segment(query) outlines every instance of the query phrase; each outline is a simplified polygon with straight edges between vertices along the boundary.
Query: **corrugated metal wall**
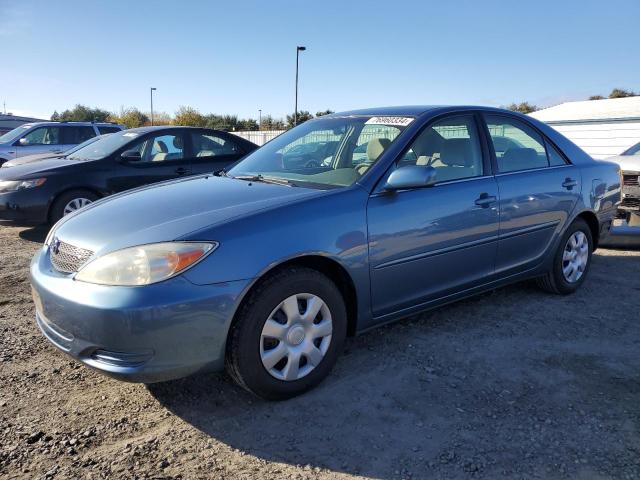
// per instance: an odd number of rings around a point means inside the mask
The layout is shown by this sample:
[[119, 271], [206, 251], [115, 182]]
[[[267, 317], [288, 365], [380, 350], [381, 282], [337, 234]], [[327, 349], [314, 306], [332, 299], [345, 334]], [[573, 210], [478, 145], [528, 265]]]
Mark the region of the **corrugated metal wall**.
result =
[[287, 130], [273, 130], [271, 131], [239, 131], [229, 132], [235, 135], [239, 136], [256, 144], [257, 145], [261, 146], [276, 137], [282, 133]]
[[617, 155], [636, 143], [640, 142], [640, 120], [634, 121], [589, 121], [581, 122], [577, 121], [565, 122], [546, 122], [552, 127], [564, 135], [594, 158], [601, 159]]

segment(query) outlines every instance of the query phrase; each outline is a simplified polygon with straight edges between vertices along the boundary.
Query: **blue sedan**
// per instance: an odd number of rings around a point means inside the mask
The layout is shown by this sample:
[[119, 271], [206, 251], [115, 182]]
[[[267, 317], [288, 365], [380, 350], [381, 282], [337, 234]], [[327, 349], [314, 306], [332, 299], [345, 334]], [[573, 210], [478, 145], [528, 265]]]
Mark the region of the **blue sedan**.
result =
[[[557, 294], [572, 294], [586, 280], [593, 250], [606, 237], [620, 201], [620, 175], [617, 165], [594, 161], [558, 132], [532, 118], [503, 110], [480, 107], [396, 107], [338, 113], [308, 121], [273, 140], [218, 176], [207, 174], [144, 187], [100, 200], [62, 219], [52, 229], [30, 268], [38, 327], [54, 345], [86, 365], [119, 379], [146, 383], [173, 379], [201, 371], [226, 369], [240, 386], [266, 399], [285, 399], [317, 385], [332, 369], [348, 335], [513, 282], [535, 278], [544, 290]], [[303, 147], [316, 151], [314, 144], [323, 145], [323, 158], [311, 164], [285, 160]]]

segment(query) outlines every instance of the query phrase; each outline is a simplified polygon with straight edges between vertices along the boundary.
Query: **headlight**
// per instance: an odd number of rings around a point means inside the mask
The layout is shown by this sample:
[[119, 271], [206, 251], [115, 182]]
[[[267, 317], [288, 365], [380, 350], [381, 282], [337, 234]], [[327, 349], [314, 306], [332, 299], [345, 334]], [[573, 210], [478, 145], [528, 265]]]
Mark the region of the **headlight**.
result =
[[37, 178], [39, 179], [21, 180], [4, 180], [0, 181], [0, 193], [6, 193], [15, 191], [25, 189], [41, 186], [46, 180], [46, 178]]
[[78, 271], [75, 279], [80, 281], [97, 284], [120, 286], [138, 286], [152, 284], [168, 279], [189, 268], [201, 260], [219, 245], [215, 242], [210, 243], [190, 242], [167, 242], [162, 243], [143, 245], [124, 249], [107, 254], [92, 261]]

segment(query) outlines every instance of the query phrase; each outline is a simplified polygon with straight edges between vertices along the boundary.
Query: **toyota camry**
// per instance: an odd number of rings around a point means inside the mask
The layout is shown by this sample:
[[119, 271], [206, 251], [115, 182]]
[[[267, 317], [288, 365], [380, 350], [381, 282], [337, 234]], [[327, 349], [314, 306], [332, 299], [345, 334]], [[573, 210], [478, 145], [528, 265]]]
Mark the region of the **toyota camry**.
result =
[[[542, 289], [555, 294], [571, 294], [587, 280], [592, 253], [607, 235], [620, 200], [620, 174], [617, 165], [595, 161], [551, 127], [524, 115], [486, 107], [398, 107], [354, 111], [324, 116], [291, 129], [216, 176], [209, 174], [174, 180], [113, 195], [66, 216], [54, 226], [30, 266], [37, 325], [56, 347], [88, 366], [119, 379], [146, 383], [174, 379], [198, 372], [225, 369], [244, 388], [266, 399], [284, 399], [304, 392], [325, 378], [339, 357], [346, 336], [453, 301], [525, 279], [536, 279]], [[287, 162], [301, 151], [323, 152], [312, 162]]]

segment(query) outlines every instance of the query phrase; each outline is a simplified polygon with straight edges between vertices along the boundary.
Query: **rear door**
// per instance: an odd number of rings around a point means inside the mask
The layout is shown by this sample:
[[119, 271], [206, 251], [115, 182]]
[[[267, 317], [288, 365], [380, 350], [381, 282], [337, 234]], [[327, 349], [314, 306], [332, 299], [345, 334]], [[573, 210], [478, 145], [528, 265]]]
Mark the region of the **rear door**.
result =
[[124, 150], [134, 150], [140, 152], [140, 161], [126, 161], [117, 158], [113, 175], [109, 182], [111, 190], [117, 192], [140, 186], [189, 175], [191, 171], [189, 160], [185, 155], [185, 131], [181, 129], [167, 130], [147, 135], [138, 141], [127, 145]]
[[190, 130], [187, 135], [192, 174], [199, 174], [219, 171], [227, 167], [243, 156], [245, 153], [241, 146], [231, 135], [221, 132], [206, 130]]
[[500, 234], [496, 264], [496, 273], [517, 273], [534, 267], [542, 261], [546, 252], [559, 233], [563, 230], [581, 193], [581, 178], [579, 170], [569, 163], [555, 146], [532, 126], [520, 119], [504, 114], [484, 114], [494, 155], [493, 159], [500, 196]]

